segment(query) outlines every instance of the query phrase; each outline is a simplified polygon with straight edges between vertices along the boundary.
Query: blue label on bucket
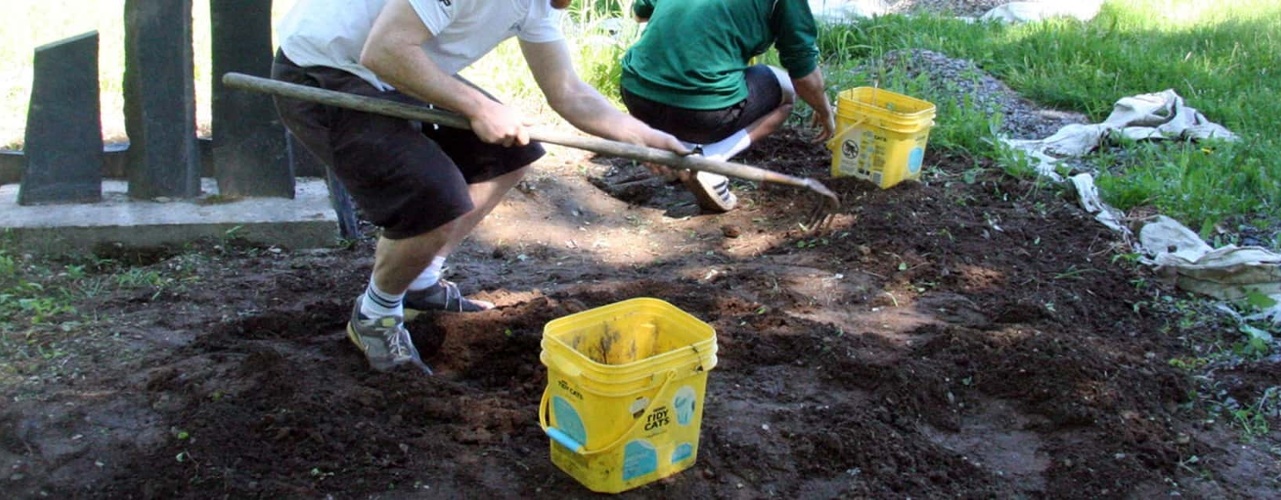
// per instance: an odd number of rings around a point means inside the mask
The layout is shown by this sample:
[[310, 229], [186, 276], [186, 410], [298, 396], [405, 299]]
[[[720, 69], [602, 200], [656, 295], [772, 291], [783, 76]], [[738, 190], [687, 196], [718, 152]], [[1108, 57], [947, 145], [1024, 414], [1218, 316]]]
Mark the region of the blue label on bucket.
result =
[[923, 161], [923, 148], [917, 147], [910, 151], [908, 159], [908, 168], [909, 174], [915, 176], [920, 171]]
[[675, 394], [673, 402], [677, 418], [677, 422], [681, 425], [690, 425], [694, 415], [697, 396], [695, 390], [689, 386], [683, 386]]
[[655, 447], [646, 441], [642, 440], [630, 441], [625, 447], [623, 463], [623, 480], [627, 481], [655, 472], [657, 468], [657, 453]]
[[688, 443], [684, 443], [677, 446], [672, 453], [671, 463], [675, 464], [685, 460], [691, 457], [693, 453], [692, 445]]
[[569, 401], [559, 396], [552, 397], [552, 414], [556, 428], [579, 443], [585, 446], [587, 438], [584, 424], [577, 412]]

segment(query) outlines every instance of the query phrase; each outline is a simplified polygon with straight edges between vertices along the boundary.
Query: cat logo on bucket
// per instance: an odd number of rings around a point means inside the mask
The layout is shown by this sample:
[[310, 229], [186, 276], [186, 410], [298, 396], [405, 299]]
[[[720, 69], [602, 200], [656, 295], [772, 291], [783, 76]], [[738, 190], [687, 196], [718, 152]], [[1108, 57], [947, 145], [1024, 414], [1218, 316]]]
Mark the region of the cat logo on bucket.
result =
[[858, 157], [860, 148], [858, 143], [856, 141], [847, 139], [848, 140], [843, 141], [842, 148], [842, 154], [845, 159], [853, 159]]

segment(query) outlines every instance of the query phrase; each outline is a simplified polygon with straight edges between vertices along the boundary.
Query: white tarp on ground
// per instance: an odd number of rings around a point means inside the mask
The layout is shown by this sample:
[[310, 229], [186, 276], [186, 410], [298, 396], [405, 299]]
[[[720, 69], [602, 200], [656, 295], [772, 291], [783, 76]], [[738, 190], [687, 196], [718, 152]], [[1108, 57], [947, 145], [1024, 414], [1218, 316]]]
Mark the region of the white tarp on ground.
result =
[[1055, 171], [1056, 164], [1064, 157], [1078, 157], [1093, 151], [1108, 137], [1122, 137], [1135, 140], [1162, 139], [1192, 139], [1199, 140], [1213, 138], [1235, 141], [1239, 138], [1226, 128], [1210, 121], [1199, 111], [1186, 105], [1182, 97], [1172, 90], [1168, 89], [1161, 92], [1125, 97], [1116, 102], [1110, 115], [1102, 123], [1066, 125], [1050, 137], [1033, 140], [1018, 140], [1008, 139], [1003, 142], [1016, 149], [1024, 151], [1035, 161], [1038, 172], [1057, 180], [1062, 179]]
[[1195, 233], [1176, 221], [1165, 216], [1157, 216], [1154, 221], [1144, 225], [1139, 234], [1139, 241], [1145, 263], [1156, 266], [1158, 273], [1174, 280], [1178, 287], [1224, 300], [1239, 300], [1248, 297], [1251, 293], [1269, 296], [1278, 303], [1261, 313], [1245, 318], [1270, 321], [1274, 324], [1281, 324], [1281, 255], [1260, 247], [1227, 245], [1216, 249], [1208, 245]]
[[818, 20], [828, 22], [839, 22], [850, 19], [867, 18], [883, 15], [889, 12], [890, 6], [886, 0], [809, 0], [808, 2], [812, 13]]
[[[1158, 274], [1169, 278], [1180, 288], [1224, 300], [1239, 300], [1253, 293], [1269, 296], [1278, 303], [1259, 314], [1245, 317], [1252, 320], [1266, 320], [1281, 326], [1281, 255], [1257, 246], [1240, 247], [1230, 245], [1215, 249], [1208, 245], [1194, 232], [1169, 217], [1158, 216], [1141, 228], [1137, 245], [1145, 263], [1156, 266]], [[1184, 100], [1170, 89], [1163, 92], [1126, 97], [1118, 101], [1109, 117], [1103, 123], [1065, 126], [1048, 138], [1036, 140], [1005, 140], [1006, 144], [1026, 152], [1037, 164], [1037, 171], [1056, 180], [1062, 180], [1055, 168], [1062, 158], [1082, 156], [1096, 149], [1104, 139], [1116, 136], [1139, 140], [1167, 139], [1198, 140], [1213, 138], [1234, 141], [1239, 138], [1226, 128], [1210, 121], [1198, 111], [1185, 105]], [[1069, 178], [1077, 191], [1082, 207], [1102, 223], [1131, 239], [1131, 232], [1121, 221], [1122, 213], [1101, 201], [1091, 173], [1080, 173]]]
[[1014, 23], [1021, 22], [1034, 22], [1059, 17], [1069, 17], [1084, 21], [1089, 21], [1099, 14], [1104, 0], [1042, 0], [1040, 1], [1028, 1], [1012, 2], [1001, 5], [990, 10], [979, 18], [984, 21], [998, 21]]

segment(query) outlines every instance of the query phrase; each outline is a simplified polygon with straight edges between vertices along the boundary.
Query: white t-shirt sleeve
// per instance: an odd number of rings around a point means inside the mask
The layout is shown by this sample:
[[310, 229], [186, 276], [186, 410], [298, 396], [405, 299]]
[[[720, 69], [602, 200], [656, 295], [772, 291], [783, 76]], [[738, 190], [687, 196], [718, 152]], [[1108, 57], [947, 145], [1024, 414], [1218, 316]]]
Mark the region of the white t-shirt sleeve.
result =
[[438, 35], [452, 22], [455, 13], [456, 3], [464, 0], [409, 0], [410, 4], [424, 24], [433, 35]]
[[560, 29], [561, 11], [551, 7], [548, 1], [534, 0], [527, 18], [516, 37], [522, 41], [536, 43], [542, 43], [555, 41], [563, 39], [563, 35]]

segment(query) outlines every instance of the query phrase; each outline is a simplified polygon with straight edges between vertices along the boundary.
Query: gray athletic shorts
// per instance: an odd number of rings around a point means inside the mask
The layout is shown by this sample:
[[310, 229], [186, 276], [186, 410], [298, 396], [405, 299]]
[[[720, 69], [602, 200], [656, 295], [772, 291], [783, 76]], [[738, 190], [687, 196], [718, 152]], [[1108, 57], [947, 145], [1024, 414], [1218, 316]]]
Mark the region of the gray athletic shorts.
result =
[[622, 99], [630, 114], [653, 128], [667, 132], [683, 141], [698, 144], [707, 144], [717, 142], [739, 131], [778, 108], [782, 99], [782, 90], [780, 82], [771, 69], [765, 65], [754, 65], [744, 70], [749, 91], [747, 98], [729, 107], [713, 110], [697, 110], [677, 107], [647, 99], [622, 89]]
[[[544, 148], [535, 141], [524, 147], [508, 147], [486, 143], [469, 130], [457, 129], [285, 98], [276, 98], [276, 107], [285, 126], [318, 158], [333, 169], [367, 220], [383, 228], [383, 237], [401, 239], [424, 234], [465, 214], [474, 208], [467, 185], [492, 179], [529, 165], [544, 155]], [[426, 104], [396, 91], [381, 91], [353, 74], [329, 67], [299, 67], [278, 51], [272, 70], [272, 78], [285, 82], [419, 105]]]

